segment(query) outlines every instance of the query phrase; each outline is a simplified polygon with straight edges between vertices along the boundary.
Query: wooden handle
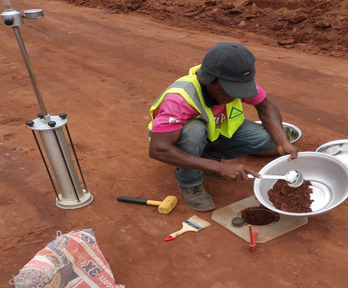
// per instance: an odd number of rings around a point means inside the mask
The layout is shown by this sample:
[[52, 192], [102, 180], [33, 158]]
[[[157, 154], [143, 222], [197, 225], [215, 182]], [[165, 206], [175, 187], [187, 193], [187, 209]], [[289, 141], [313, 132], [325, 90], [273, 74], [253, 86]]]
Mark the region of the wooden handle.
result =
[[169, 241], [174, 239], [178, 237], [180, 235], [186, 232], [192, 231], [193, 232], [198, 232], [198, 230], [183, 222], [183, 227], [179, 230], [173, 233], [166, 237], [165, 241]]

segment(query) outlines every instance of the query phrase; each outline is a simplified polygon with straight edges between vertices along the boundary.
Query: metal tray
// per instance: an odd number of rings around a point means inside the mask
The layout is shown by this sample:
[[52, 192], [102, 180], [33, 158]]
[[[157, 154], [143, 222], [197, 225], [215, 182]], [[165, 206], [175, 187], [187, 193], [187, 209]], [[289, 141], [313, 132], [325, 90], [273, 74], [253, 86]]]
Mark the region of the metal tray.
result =
[[347, 165], [348, 165], [348, 139], [340, 139], [342, 140], [337, 140], [326, 143], [320, 146], [316, 149], [316, 152], [326, 153], [335, 157], [339, 160]]
[[[302, 133], [300, 129], [294, 125], [286, 122], [282, 122], [282, 123], [284, 130], [286, 133], [290, 142], [293, 143], [299, 139], [302, 135]], [[255, 123], [263, 125], [261, 121], [254, 121]]]

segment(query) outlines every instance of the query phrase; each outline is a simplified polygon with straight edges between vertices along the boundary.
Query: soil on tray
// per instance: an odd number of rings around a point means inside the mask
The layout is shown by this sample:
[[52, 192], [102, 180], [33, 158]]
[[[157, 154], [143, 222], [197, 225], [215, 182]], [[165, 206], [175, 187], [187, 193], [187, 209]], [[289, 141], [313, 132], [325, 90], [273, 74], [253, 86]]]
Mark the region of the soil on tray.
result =
[[305, 180], [302, 185], [296, 188], [289, 187], [285, 180], [278, 180], [273, 187], [273, 188], [268, 191], [269, 199], [277, 209], [284, 211], [295, 213], [301, 213], [312, 212], [311, 205], [313, 201], [310, 198], [310, 194], [313, 192], [311, 188], [310, 189], [311, 183], [310, 181]]
[[278, 214], [272, 211], [265, 207], [251, 207], [246, 209], [241, 213], [241, 217], [244, 219], [244, 223], [252, 225], [267, 225], [273, 223], [271, 222], [276, 222], [280, 219], [279, 218]]

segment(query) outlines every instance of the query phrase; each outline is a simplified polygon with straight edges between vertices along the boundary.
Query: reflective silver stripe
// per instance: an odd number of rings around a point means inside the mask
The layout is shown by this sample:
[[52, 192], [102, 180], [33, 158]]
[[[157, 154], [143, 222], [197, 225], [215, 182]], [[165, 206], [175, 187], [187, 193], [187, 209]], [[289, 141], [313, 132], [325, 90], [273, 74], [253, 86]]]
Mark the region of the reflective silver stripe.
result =
[[194, 102], [195, 104], [199, 109], [201, 113], [201, 115], [199, 119], [203, 121], [205, 124], [209, 122], [209, 118], [205, 110], [202, 105], [198, 94], [193, 83], [192, 82], [188, 82], [184, 81], [187, 83], [190, 83], [184, 87], [184, 89]]
[[176, 81], [164, 90], [164, 91], [158, 99], [154, 102], [152, 106], [154, 106], [159, 100], [164, 93], [168, 90], [172, 88], [179, 88], [184, 89], [187, 94], [188, 94], [200, 111], [201, 115], [199, 119], [203, 121], [205, 124], [209, 122], [209, 118], [205, 110], [202, 105], [198, 94], [193, 83], [189, 81]]
[[152, 106], [156, 106], [155, 105], [160, 99], [165, 92], [169, 89], [173, 87], [174, 87], [174, 83], [177, 83], [175, 82], [169, 86], [160, 94], [160, 98], [159, 96], [158, 99], [154, 102]]

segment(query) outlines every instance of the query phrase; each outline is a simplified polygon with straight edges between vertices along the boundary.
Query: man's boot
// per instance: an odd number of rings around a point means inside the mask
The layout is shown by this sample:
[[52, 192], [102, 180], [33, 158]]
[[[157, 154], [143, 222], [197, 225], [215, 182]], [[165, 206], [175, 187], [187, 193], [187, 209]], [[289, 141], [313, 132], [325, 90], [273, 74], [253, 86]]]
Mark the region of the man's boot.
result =
[[208, 192], [204, 189], [203, 184], [199, 184], [201, 185], [193, 186], [195, 187], [186, 188], [179, 186], [178, 187], [179, 192], [181, 193], [187, 205], [193, 209], [197, 211], [209, 211], [214, 209], [215, 208], [215, 204], [212, 199], [212, 198]]

